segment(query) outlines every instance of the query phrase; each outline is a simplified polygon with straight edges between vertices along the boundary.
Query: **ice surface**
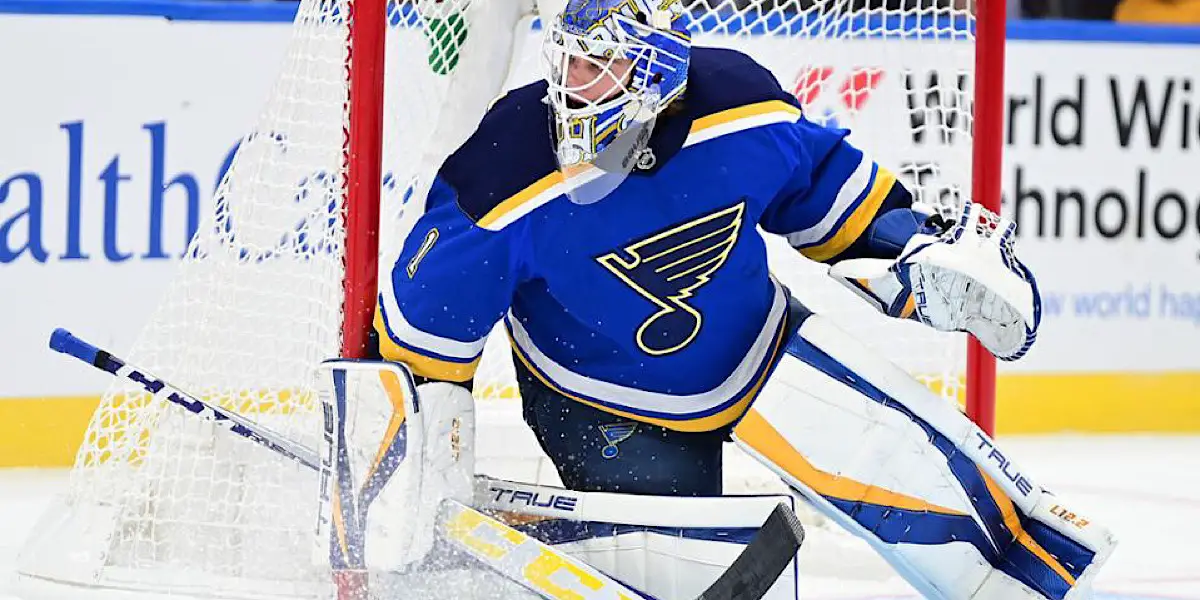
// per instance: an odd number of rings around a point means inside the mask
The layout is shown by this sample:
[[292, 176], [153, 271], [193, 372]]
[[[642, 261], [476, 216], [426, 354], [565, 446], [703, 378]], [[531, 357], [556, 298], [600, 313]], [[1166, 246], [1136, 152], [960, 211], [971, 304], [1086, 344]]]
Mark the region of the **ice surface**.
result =
[[[1112, 529], [1122, 542], [1097, 582], [1098, 598], [1105, 600], [1200, 599], [1200, 437], [1126, 436], [1005, 437], [1001, 443], [1039, 482]], [[861, 546], [814, 527], [801, 555], [805, 600], [912, 598], [916, 595]], [[0, 470], [0, 600], [15, 600], [10, 594], [15, 557], [25, 536], [53, 495], [66, 486], [66, 470], [13, 470]], [[481, 466], [493, 475], [523, 479], [548, 479], [547, 465], [530, 463], [525, 453], [529, 439], [507, 435], [493, 447], [488, 440], [481, 440], [482, 455], [493, 457]], [[746, 463], [744, 457], [731, 456], [727, 466], [733, 477], [756, 473], [757, 466]]]

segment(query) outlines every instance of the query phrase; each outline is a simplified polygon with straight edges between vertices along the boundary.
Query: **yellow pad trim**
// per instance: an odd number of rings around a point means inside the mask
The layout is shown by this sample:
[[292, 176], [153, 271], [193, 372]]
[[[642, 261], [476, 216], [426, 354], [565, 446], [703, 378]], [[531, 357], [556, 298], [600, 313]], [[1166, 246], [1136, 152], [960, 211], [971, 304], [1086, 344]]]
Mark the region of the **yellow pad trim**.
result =
[[1016, 540], [1067, 582], [1070, 586], [1074, 586], [1076, 582], [1075, 578], [1066, 570], [1058, 560], [1051, 555], [1023, 529], [1015, 508], [1010, 499], [1000, 486], [986, 473], [980, 470], [987, 489], [1001, 511], [1004, 523]]
[[367, 474], [362, 483], [364, 488], [378, 469], [406, 419], [406, 415], [403, 386], [397, 374], [389, 370], [381, 370], [378, 375], [393, 408], [393, 412], [389, 420], [388, 427], [378, 448], [377, 453]]
[[925, 500], [857, 481], [843, 475], [834, 475], [816, 468], [797, 450], [756, 410], [752, 407], [734, 430], [734, 435], [741, 441], [820, 495], [847, 501], [860, 502], [906, 510], [931, 512], [940, 514], [960, 516], [966, 514], [960, 511], [930, 503]]
[[445, 537], [507, 576], [523, 578], [534, 590], [546, 597], [558, 600], [582, 600], [608, 598], [616, 600], [635, 600], [618, 582], [600, 576], [584, 563], [467, 506], [455, 503], [447, 509], [451, 513], [444, 518]]
[[350, 551], [347, 539], [346, 525], [343, 516], [341, 502], [341, 488], [335, 481], [333, 487], [332, 517], [338, 542], [342, 552], [342, 557], [345, 562], [349, 563], [351, 559]]

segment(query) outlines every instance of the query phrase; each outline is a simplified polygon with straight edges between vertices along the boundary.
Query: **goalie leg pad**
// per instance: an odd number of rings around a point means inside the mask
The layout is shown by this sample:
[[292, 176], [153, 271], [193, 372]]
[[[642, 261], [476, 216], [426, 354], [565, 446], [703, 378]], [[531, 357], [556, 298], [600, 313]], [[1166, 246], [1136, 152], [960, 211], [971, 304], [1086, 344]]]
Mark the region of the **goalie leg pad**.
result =
[[809, 316], [799, 329], [768, 385], [733, 432], [737, 443], [779, 475], [833, 521], [864, 539], [925, 597], [951, 599], [1069, 599], [1085, 597], [1091, 581], [1116, 544], [1106, 528], [1078, 516], [1045, 491], [957, 409], [897, 367], [880, 358], [819, 316]]
[[321, 450], [319, 522], [314, 560], [338, 569], [390, 571], [402, 568], [425, 556], [433, 546], [438, 506], [445, 497], [466, 502], [473, 497], [474, 455], [474, 418], [470, 391], [451, 383], [433, 382], [415, 388], [410, 371], [402, 364], [383, 361], [332, 360], [322, 364], [324, 429]]

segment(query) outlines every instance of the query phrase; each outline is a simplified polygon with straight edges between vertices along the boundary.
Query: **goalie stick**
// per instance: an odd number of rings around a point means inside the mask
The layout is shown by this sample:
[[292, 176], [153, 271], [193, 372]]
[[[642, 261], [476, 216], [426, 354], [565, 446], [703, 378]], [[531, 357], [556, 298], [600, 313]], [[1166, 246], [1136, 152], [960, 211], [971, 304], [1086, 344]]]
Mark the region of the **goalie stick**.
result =
[[65, 329], [59, 328], [52, 333], [48, 344], [51, 349], [77, 358], [99, 369], [137, 384], [155, 398], [171, 402], [204, 420], [214, 423], [314, 470], [319, 470], [319, 460], [316, 452], [304, 446], [294, 443], [264, 426], [253, 422], [237, 414], [204, 401], [173, 386], [161, 379], [143, 370], [133, 366], [105, 351], [75, 336]]
[[[550, 600], [563, 598], [614, 599], [652, 598], [619, 583], [582, 562], [460, 503], [447, 500], [439, 512], [438, 527], [444, 537], [488, 567]], [[310, 448], [291, 441], [266, 427], [200, 399], [60, 328], [52, 333], [48, 344], [51, 349], [74, 357], [104, 371], [137, 384], [155, 398], [168, 401], [243, 438], [256, 443], [315, 471], [319, 470], [319, 455]], [[804, 539], [803, 529], [793, 511], [781, 502], [774, 510], [734, 562], [697, 600], [753, 600], [763, 597], [796, 555]], [[591, 590], [586, 596], [557, 586], [544, 577], [547, 564], [593, 578]], [[509, 540], [519, 540], [517, 547], [531, 548], [537, 551], [507, 552], [481, 551], [480, 526], [500, 533]], [[544, 583], [526, 575], [542, 572]]]
[[780, 502], [729, 568], [699, 596], [696, 600], [714, 600], [760, 598], [764, 597], [796, 555], [804, 540], [804, 530], [796, 514], [785, 504]]

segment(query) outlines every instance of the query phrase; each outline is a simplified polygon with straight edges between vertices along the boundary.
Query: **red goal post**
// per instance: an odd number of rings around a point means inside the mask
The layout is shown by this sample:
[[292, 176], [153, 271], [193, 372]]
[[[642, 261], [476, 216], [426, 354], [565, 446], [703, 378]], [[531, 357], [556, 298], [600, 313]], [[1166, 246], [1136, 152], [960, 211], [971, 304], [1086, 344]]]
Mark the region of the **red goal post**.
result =
[[348, 122], [344, 150], [344, 166], [347, 173], [345, 190], [346, 230], [345, 272], [341, 356], [345, 358], [364, 358], [377, 301], [380, 246], [379, 242], [381, 193], [383, 169], [384, 102], [387, 19], [387, 0], [355, 0], [350, 4], [349, 49], [346, 59], [348, 78]]
[[[972, 198], [998, 214], [1001, 210], [1001, 191], [1004, 139], [1004, 106], [1006, 27], [1007, 11], [1006, 0], [977, 0], [976, 13], [974, 119], [975, 123], [972, 180]], [[967, 414], [987, 433], [994, 435], [996, 430], [996, 413], [997, 391], [996, 360], [975, 339], [968, 340], [966, 404]]]

